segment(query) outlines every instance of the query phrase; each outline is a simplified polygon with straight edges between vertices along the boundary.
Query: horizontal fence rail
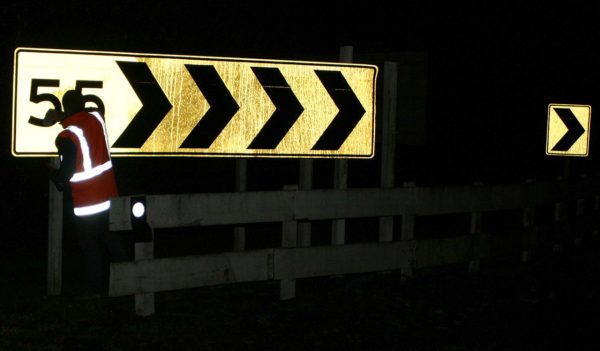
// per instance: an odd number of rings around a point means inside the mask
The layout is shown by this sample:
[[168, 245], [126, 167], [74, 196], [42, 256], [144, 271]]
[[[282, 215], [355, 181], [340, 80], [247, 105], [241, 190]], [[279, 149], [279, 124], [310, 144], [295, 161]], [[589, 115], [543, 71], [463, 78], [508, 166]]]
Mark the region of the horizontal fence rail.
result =
[[[534, 223], [533, 214], [538, 206], [554, 206], [554, 224], [564, 219], [566, 203], [576, 204], [576, 217], [599, 209], [600, 182], [595, 178], [583, 178], [576, 181], [532, 182], [516, 185], [440, 187], [372, 188], [336, 190], [291, 190], [260, 192], [164, 195], [146, 195], [147, 223], [153, 229], [216, 225], [240, 225], [265, 222], [282, 222], [282, 247], [270, 248], [258, 250], [155, 259], [148, 243], [134, 261], [113, 263], [111, 267], [110, 296], [136, 295], [136, 312], [142, 316], [154, 313], [153, 293], [164, 291], [223, 284], [271, 280], [281, 280], [281, 299], [295, 297], [295, 279], [323, 276], [431, 267], [465, 262], [478, 263], [479, 259], [505, 255], [529, 253], [531, 249], [540, 246], [544, 240], [540, 224]], [[401, 216], [404, 221], [402, 230], [414, 232], [414, 216], [471, 213], [471, 231], [450, 237], [416, 240], [410, 235], [408, 240], [340, 245], [297, 247], [299, 223], [313, 220]], [[523, 225], [522, 229], [499, 235], [481, 232], [482, 212], [522, 209]], [[130, 196], [113, 199], [110, 215], [110, 230], [131, 230]]]
[[[590, 191], [598, 194], [598, 183], [590, 179], [584, 179], [576, 184], [565, 182], [528, 183], [517, 185], [446, 187], [368, 188], [336, 190], [291, 190], [260, 192], [163, 195], [146, 195], [147, 221], [150, 227], [155, 229], [180, 227], [290, 221], [395, 216], [406, 214], [422, 216], [480, 211], [495, 211], [539, 206], [565, 200], [590, 196]], [[130, 197], [120, 197], [112, 200], [110, 219], [110, 230], [131, 230]]]
[[332, 246], [321, 246], [298, 248], [277, 248], [239, 252], [231, 252], [208, 255], [153, 259], [115, 263], [111, 264], [111, 296], [119, 296], [166, 291], [205, 286], [276, 279], [305, 278], [345, 274], [364, 273], [395, 270], [403, 268], [426, 268], [521, 252], [538, 241], [538, 234], [532, 232], [521, 236], [497, 236], [488, 234], [468, 235], [449, 238], [383, 243], [368, 243]]

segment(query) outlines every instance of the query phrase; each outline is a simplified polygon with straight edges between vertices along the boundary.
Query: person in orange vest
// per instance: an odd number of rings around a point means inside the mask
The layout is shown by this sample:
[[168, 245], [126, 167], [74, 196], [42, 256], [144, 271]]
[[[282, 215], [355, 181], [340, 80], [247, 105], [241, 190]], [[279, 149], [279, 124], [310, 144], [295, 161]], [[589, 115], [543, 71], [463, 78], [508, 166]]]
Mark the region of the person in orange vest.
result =
[[70, 193], [72, 201], [67, 201], [72, 212], [73, 226], [83, 255], [86, 277], [93, 294], [106, 296], [108, 291], [108, 263], [129, 260], [130, 255], [128, 251], [126, 241], [117, 233], [109, 231], [109, 217], [110, 199], [118, 195], [117, 187], [109, 149], [109, 145], [104, 118], [98, 111], [86, 110], [84, 98], [78, 90], [68, 90], [62, 98], [63, 111], [49, 109], [45, 119], [58, 121], [64, 128], [58, 135], [55, 142], [60, 158], [60, 165], [58, 169], [52, 169], [50, 177], [59, 191]]

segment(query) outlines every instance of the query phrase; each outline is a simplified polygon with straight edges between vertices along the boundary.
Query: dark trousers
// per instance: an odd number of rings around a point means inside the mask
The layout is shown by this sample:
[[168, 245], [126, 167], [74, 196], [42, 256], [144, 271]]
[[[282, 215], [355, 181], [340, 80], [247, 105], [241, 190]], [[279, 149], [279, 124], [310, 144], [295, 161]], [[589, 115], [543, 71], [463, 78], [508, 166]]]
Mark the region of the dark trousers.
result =
[[77, 217], [73, 218], [74, 222], [74, 227], [77, 237], [79, 246], [82, 252], [87, 283], [89, 287], [96, 293], [107, 295], [108, 291], [109, 263], [114, 262], [125, 261], [130, 260], [132, 255], [129, 251], [126, 241], [119, 233], [109, 231], [109, 210], [93, 215]]

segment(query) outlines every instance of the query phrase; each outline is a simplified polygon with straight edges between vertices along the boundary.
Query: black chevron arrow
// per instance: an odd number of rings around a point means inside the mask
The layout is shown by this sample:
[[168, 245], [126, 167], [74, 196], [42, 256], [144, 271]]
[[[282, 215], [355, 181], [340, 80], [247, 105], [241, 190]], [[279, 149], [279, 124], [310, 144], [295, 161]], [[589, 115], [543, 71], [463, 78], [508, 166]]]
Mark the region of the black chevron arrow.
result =
[[251, 67], [254, 73], [267, 94], [276, 107], [276, 109], [265, 125], [259, 132], [247, 148], [251, 149], [275, 149], [302, 113], [304, 109], [281, 73], [278, 68]]
[[173, 106], [163, 92], [160, 86], [145, 62], [139, 62], [117, 61], [117, 63], [138, 97], [142, 103], [142, 107], [135, 116], [113, 145], [114, 147], [133, 148], [140, 148], [145, 142], [164, 118]]
[[338, 150], [358, 123], [366, 111], [348, 84], [341, 72], [337, 71], [328, 71], [314, 70], [339, 110], [338, 114], [336, 115], [331, 123], [321, 136], [312, 149], [315, 150]]
[[567, 133], [560, 139], [552, 149], [552, 151], [568, 151], [579, 138], [584, 134], [585, 130], [571, 110], [570, 108], [557, 108], [553, 108], [568, 129]]
[[225, 127], [240, 108], [220, 77], [213, 65], [195, 65], [187, 64], [186, 67], [198, 87], [210, 105], [209, 109], [199, 122], [180, 146], [186, 148], [209, 148], [219, 134]]

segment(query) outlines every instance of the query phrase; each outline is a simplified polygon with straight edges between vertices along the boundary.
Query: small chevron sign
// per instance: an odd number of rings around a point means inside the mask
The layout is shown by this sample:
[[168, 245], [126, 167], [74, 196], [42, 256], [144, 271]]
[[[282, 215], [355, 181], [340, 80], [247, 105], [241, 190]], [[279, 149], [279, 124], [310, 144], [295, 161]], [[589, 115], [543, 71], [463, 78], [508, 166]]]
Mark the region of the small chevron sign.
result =
[[68, 89], [79, 89], [86, 100], [86, 107], [98, 108], [104, 113], [112, 155], [118, 156], [306, 157], [317, 158], [370, 158], [374, 156], [375, 140], [375, 106], [377, 66], [360, 64], [188, 56], [29, 48], [17, 48], [14, 55], [12, 153], [16, 156], [56, 156], [54, 140], [61, 127], [57, 125], [45, 128], [31, 121], [43, 119], [48, 108], [60, 108], [62, 96]]
[[557, 104], [550, 104], [548, 108], [548, 119], [546, 149], [546, 154], [554, 156], [575, 156], [584, 157], [588, 156], [589, 150], [589, 139], [591, 119], [591, 106], [587, 105]]

